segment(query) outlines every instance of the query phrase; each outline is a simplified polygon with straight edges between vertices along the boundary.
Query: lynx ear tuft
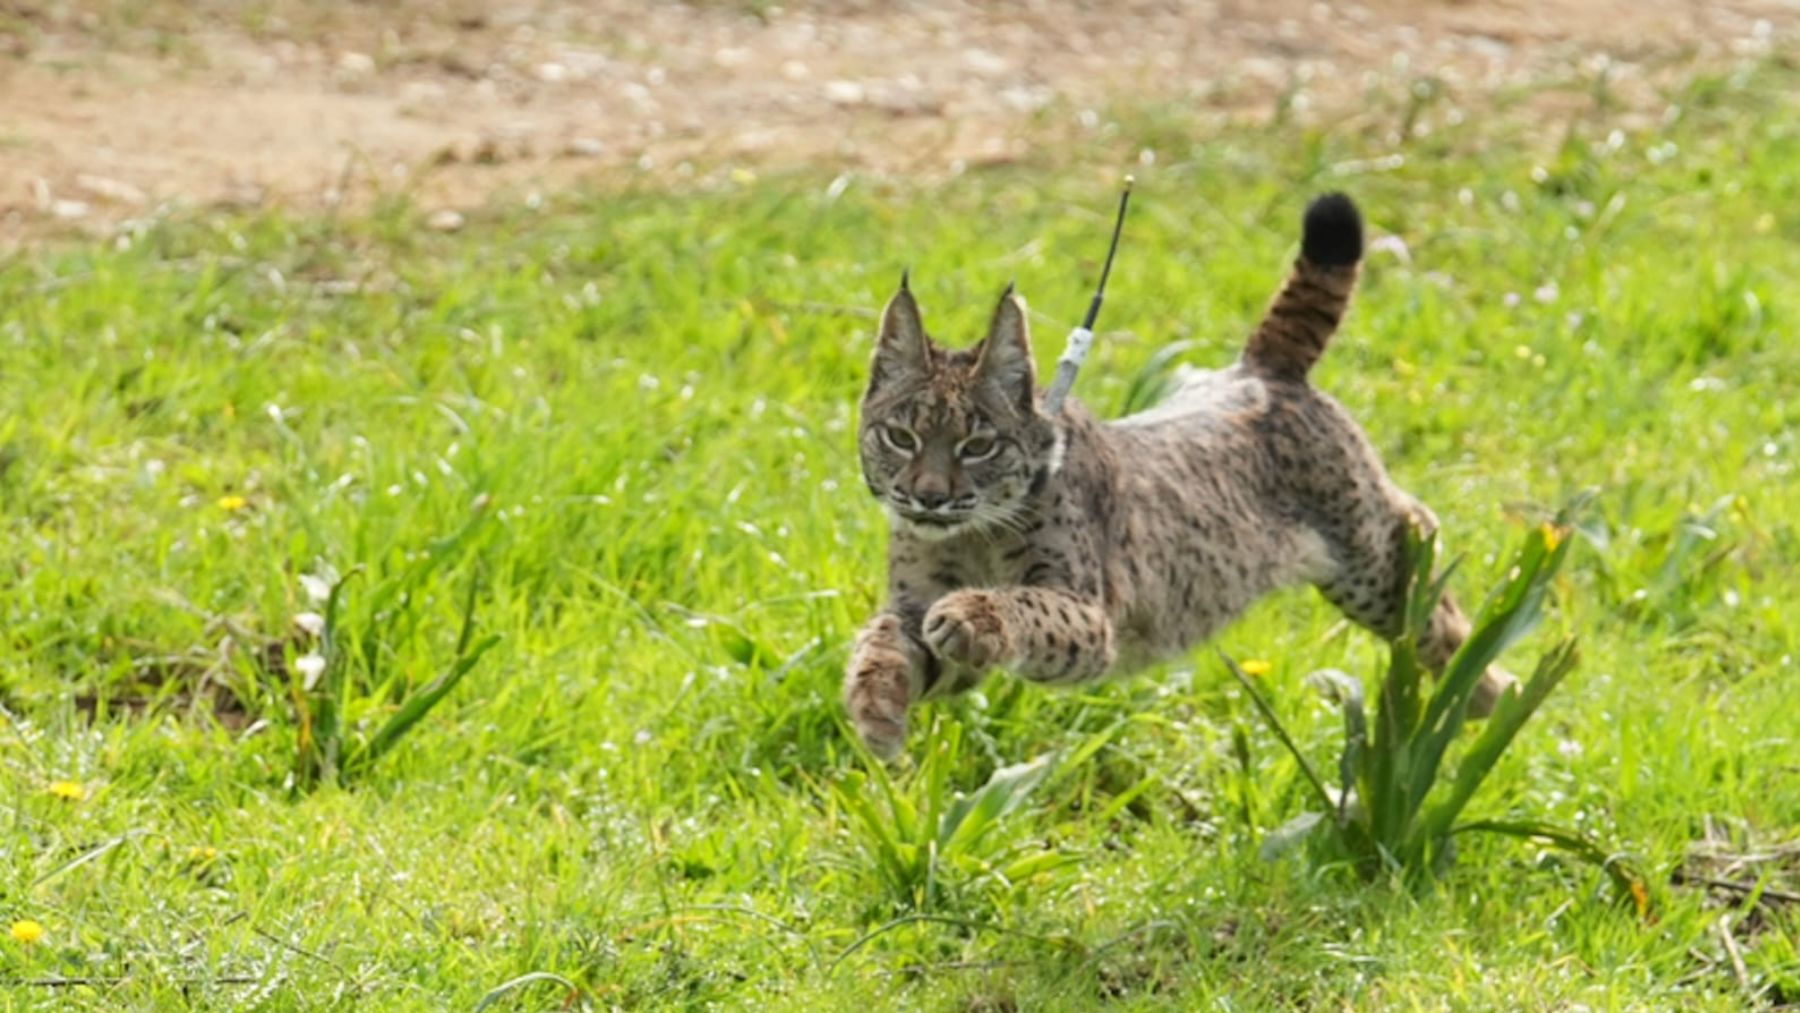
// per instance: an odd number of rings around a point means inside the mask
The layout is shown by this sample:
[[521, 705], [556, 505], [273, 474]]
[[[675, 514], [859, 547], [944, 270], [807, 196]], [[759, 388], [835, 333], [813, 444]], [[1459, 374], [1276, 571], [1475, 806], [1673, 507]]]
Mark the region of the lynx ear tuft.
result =
[[1015, 292], [1015, 286], [1009, 283], [996, 308], [988, 334], [979, 348], [976, 374], [978, 381], [1016, 405], [1023, 412], [1030, 412], [1035, 401], [1035, 366], [1032, 356], [1025, 301]]
[[923, 327], [920, 312], [908, 286], [908, 276], [903, 272], [900, 288], [888, 303], [882, 314], [876, 349], [871, 368], [871, 389], [884, 383], [901, 377], [925, 373], [929, 362], [929, 340]]

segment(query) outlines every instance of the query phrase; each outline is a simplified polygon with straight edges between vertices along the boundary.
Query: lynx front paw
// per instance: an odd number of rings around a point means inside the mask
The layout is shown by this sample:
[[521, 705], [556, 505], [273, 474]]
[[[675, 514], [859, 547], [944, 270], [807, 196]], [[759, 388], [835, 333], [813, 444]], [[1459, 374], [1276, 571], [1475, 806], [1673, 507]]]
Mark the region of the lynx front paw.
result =
[[922, 634], [927, 646], [941, 661], [981, 671], [1005, 661], [1013, 653], [995, 594], [984, 591], [958, 591], [941, 598], [927, 612], [922, 627]]
[[901, 752], [907, 730], [907, 710], [915, 691], [911, 661], [904, 652], [889, 645], [881, 635], [864, 635], [852, 651], [844, 685], [845, 705], [852, 725], [869, 750], [883, 760], [891, 760]]

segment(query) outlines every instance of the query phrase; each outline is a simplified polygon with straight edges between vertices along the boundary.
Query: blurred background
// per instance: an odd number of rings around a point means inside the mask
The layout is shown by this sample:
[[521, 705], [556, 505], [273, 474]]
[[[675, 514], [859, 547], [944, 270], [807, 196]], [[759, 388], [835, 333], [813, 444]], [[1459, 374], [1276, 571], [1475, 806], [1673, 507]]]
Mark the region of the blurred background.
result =
[[1800, 21], [1794, 0], [1383, 0], [1346, 4], [1292, 0], [1087, 3], [1051, 2], [774, 3], [763, 0], [700, 0], [692, 3], [259, 0], [242, 4], [217, 0], [12, 0], [0, 5], [0, 223], [9, 244], [50, 229], [104, 230], [173, 207], [335, 206], [403, 192], [441, 229], [459, 228], [463, 212], [498, 196], [528, 200], [543, 189], [603, 177], [655, 174], [665, 182], [795, 166], [886, 174], [943, 175], [1104, 138], [1113, 108], [1179, 105], [1187, 116], [1253, 124], [1336, 124], [1370, 115], [1395, 136], [1473, 117], [1616, 116], [1627, 131], [1663, 114], [1665, 86], [1773, 53]]

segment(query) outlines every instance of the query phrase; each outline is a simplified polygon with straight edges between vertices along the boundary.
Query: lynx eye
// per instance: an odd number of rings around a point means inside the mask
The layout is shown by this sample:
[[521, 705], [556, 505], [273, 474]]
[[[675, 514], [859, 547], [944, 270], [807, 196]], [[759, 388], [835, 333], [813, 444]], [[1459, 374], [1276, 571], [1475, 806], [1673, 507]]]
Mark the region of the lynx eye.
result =
[[893, 449], [900, 452], [910, 454], [916, 452], [919, 446], [918, 439], [914, 433], [904, 427], [888, 425], [882, 428], [881, 433], [884, 440]]
[[994, 455], [999, 447], [998, 441], [991, 435], [979, 434], [967, 438], [959, 445], [958, 450], [959, 457], [965, 461], [973, 462], [984, 460]]

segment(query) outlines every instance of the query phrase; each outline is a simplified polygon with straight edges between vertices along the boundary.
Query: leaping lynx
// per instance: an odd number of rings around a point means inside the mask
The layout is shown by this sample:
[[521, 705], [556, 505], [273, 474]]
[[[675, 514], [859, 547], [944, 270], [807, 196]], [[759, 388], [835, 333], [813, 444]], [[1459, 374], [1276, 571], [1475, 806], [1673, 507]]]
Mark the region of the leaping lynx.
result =
[[[1189, 379], [1163, 405], [1116, 421], [1100, 422], [1073, 400], [1054, 418], [1041, 410], [1023, 300], [1008, 288], [984, 338], [972, 350], [947, 350], [928, 337], [905, 279], [883, 313], [860, 423], [859, 446], [865, 483], [891, 517], [887, 603], [854, 640], [844, 694], [852, 724], [873, 752], [890, 759], [903, 747], [909, 705], [927, 696], [964, 691], [997, 666], [1037, 683], [1068, 685], [1134, 669], [1202, 642], [1275, 587], [1311, 582], [1349, 618], [1385, 637], [1398, 632], [1408, 573], [1405, 545], [1408, 526], [1437, 527], [1431, 511], [1392, 482], [1366, 437], [1340, 405], [1308, 384], [1307, 375], [1346, 311], [1362, 252], [1362, 217], [1347, 196], [1332, 194], [1315, 199], [1305, 213], [1300, 257], [1235, 366]], [[1439, 672], [1469, 634], [1469, 621], [1447, 595], [1437, 606], [1420, 646], [1424, 663]], [[1473, 709], [1485, 714], [1514, 680], [1496, 667], [1486, 672]]]

